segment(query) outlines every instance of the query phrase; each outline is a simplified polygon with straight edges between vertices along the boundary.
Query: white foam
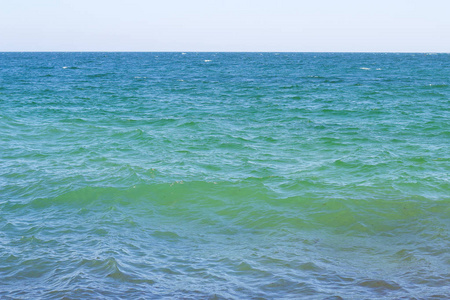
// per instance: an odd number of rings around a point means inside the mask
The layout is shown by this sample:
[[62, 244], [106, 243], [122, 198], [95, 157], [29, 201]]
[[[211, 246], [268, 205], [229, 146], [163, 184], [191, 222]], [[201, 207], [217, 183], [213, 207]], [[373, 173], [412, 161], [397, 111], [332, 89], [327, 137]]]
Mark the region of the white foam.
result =
[[370, 70], [370, 68], [362, 67], [359, 69], [364, 70]]
[[66, 69], [69, 67], [65, 66], [61, 68]]
[[204, 62], [211, 62], [211, 60], [204, 60]]

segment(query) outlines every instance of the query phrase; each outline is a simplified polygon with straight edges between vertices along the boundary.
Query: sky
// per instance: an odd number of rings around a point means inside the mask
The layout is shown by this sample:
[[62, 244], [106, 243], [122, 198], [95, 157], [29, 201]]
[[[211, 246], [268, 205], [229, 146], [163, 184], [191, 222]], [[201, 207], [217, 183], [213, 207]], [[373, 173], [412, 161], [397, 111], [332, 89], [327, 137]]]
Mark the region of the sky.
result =
[[248, 0], [98, 0], [0, 0], [0, 51], [194, 51], [321, 52], [450, 52], [450, 0]]

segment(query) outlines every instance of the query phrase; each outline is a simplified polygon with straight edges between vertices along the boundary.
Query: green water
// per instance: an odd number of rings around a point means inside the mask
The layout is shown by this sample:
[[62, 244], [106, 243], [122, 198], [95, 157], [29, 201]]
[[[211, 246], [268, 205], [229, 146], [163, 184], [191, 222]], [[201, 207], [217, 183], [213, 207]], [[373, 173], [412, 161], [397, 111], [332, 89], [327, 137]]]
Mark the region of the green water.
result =
[[7, 299], [147, 299], [172, 298], [181, 299], [447, 299], [450, 295], [450, 186], [449, 182], [450, 55], [444, 54], [219, 53], [0, 53], [0, 297]]

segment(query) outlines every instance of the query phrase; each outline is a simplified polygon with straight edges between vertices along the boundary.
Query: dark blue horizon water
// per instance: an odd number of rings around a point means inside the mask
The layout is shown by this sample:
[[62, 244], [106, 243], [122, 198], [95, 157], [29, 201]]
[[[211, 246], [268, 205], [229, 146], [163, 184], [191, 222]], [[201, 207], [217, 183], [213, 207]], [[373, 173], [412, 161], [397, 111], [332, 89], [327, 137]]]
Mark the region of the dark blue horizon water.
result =
[[450, 181], [450, 54], [422, 53], [166, 53], [2, 52], [0, 58], [0, 298], [9, 299], [331, 299], [448, 299], [450, 295]]

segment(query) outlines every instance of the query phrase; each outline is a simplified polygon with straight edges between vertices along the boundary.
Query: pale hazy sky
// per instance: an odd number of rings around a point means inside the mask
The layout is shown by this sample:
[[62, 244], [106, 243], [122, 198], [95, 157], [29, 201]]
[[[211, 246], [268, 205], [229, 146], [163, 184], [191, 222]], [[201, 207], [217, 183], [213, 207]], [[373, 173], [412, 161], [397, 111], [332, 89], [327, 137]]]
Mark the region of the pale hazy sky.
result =
[[450, 0], [273, 0], [163, 0], [159, 1], [145, 0], [0, 0], [0, 51], [314, 51], [343, 51], [450, 52]]

